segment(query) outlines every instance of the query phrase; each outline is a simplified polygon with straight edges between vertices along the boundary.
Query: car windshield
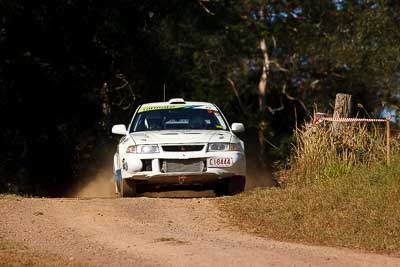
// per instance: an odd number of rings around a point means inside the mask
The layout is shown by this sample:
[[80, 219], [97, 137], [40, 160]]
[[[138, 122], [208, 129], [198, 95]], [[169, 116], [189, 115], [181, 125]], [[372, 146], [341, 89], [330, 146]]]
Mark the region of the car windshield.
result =
[[202, 105], [193, 106], [187, 105], [171, 105], [167, 106], [144, 106], [139, 109], [131, 125], [130, 132], [150, 131], [169, 130], [187, 130], [191, 129], [202, 130], [228, 130], [227, 126], [222, 116], [216, 108], [212, 106]]

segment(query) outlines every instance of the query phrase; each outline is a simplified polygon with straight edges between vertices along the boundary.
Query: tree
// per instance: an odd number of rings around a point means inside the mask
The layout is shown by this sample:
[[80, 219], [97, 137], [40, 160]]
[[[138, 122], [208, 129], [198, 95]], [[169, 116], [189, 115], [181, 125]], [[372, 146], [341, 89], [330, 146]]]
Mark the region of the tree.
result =
[[400, 15], [400, 4], [396, 1], [339, 1], [231, 0], [161, 1], [157, 0], [143, 1], [120, 0], [114, 1], [82, 1], [74, 0], [46, 1], [2, 0], [0, 5], [0, 117], [4, 130], [0, 135], [0, 146], [7, 148], [0, 151], [0, 189], [5, 190], [13, 185], [20, 185], [15, 191], [52, 192], [54, 188], [63, 188], [92, 162], [94, 151], [109, 141], [110, 124], [128, 121], [138, 103], [162, 100], [162, 90], [165, 83], [168, 98], [181, 96], [190, 99], [201, 99], [217, 103], [230, 118], [245, 122], [249, 129], [249, 140], [258, 140], [258, 157], [262, 163], [272, 155], [284, 158], [294, 126], [308, 116], [316, 103], [320, 111], [331, 111], [330, 103], [337, 92], [350, 93], [355, 101], [372, 110], [380, 99], [398, 102], [400, 34], [397, 30]]

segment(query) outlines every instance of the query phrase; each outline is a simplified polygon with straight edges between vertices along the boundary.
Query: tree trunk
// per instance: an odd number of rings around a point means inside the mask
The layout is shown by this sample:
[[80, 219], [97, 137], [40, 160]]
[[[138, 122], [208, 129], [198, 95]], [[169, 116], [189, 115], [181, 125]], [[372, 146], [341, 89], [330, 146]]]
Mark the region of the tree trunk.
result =
[[[348, 94], [337, 93], [335, 103], [335, 108], [333, 116], [333, 118], [347, 118], [351, 116], [352, 102], [352, 96]], [[340, 128], [340, 122], [333, 122], [333, 127], [334, 133], [338, 133], [338, 132]]]
[[259, 153], [259, 160], [262, 165], [264, 165], [264, 161], [265, 149], [266, 145], [264, 133], [267, 127], [267, 122], [265, 118], [265, 112], [266, 106], [265, 102], [267, 87], [267, 81], [270, 67], [270, 63], [265, 38], [260, 41], [260, 48], [263, 54], [263, 66], [258, 88], [259, 111], [261, 115], [261, 119], [258, 128], [258, 135], [260, 148]]
[[[266, 94], [268, 87], [268, 76], [270, 68], [270, 62], [267, 48], [266, 39], [262, 38], [260, 42], [260, 49], [262, 53], [263, 57], [263, 63], [262, 72], [259, 83], [258, 88], [259, 111], [261, 116], [261, 119], [258, 126], [258, 136], [260, 148], [259, 153], [259, 160], [263, 168], [265, 164], [264, 160], [265, 150], [266, 145], [264, 133], [267, 128], [267, 122], [265, 117], [266, 103]], [[258, 13], [260, 22], [265, 22], [264, 6], [261, 6]]]
[[260, 112], [264, 112], [265, 110], [265, 99], [267, 88], [267, 80], [269, 72], [270, 63], [269, 60], [269, 56], [267, 50], [266, 41], [264, 37], [260, 42], [260, 48], [263, 54], [263, 66], [258, 88], [259, 94], [259, 108]]

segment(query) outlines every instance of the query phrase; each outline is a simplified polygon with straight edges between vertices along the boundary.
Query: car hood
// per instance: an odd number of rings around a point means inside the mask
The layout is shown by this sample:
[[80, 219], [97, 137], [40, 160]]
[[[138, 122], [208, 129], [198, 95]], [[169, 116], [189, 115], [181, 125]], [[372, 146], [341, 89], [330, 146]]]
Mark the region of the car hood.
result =
[[228, 131], [216, 130], [193, 130], [169, 131], [163, 130], [165, 131], [153, 131], [133, 133], [130, 134], [131, 137], [137, 145], [148, 144], [180, 144], [199, 143], [222, 142], [230, 142], [232, 137], [232, 133]]

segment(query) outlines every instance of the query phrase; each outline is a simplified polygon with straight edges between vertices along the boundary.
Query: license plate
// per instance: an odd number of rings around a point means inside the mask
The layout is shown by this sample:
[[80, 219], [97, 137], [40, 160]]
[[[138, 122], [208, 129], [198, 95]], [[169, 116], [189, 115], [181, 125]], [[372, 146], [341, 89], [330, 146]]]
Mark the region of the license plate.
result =
[[208, 159], [208, 167], [231, 167], [232, 165], [232, 158], [212, 158]]

